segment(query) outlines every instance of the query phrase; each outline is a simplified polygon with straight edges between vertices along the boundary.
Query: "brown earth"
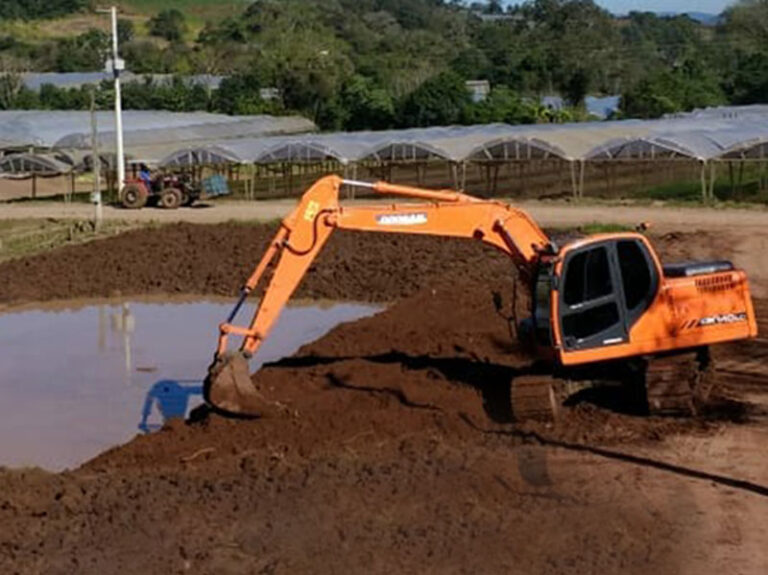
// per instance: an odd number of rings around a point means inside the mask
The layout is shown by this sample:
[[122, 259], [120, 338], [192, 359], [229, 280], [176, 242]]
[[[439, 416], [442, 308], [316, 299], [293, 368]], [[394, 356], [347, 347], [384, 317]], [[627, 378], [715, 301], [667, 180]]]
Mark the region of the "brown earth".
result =
[[[338, 327], [326, 336], [254, 375], [254, 382], [276, 402], [274, 416], [262, 420], [234, 421], [211, 416], [189, 424], [177, 423], [102, 454], [75, 471], [55, 475], [36, 470], [0, 471], [0, 573], [648, 573], [767, 572], [768, 467], [762, 441], [768, 437], [764, 399], [768, 394], [765, 340], [725, 347], [721, 352], [726, 378], [708, 415], [693, 420], [634, 417], [583, 404], [568, 410], [556, 426], [512, 423], [508, 406], [508, 382], [528, 361], [512, 343], [506, 321], [495, 312], [490, 293], [499, 291], [509, 306], [512, 276], [508, 260], [468, 242], [338, 234], [306, 280], [301, 296], [381, 301], [400, 300], [379, 315]], [[0, 266], [0, 302], [109, 294], [119, 285], [124, 293], [234, 293], [268, 239], [268, 230], [238, 226], [204, 227], [181, 225], [110, 239]], [[660, 251], [671, 258], [708, 257], [724, 243], [704, 234], [677, 234], [655, 238]], [[739, 446], [714, 459], [706, 453], [733, 440], [738, 433]], [[761, 325], [768, 321], [768, 302], [757, 302]], [[675, 451], [681, 440], [687, 442], [684, 455]], [[161, 266], [147, 259], [147, 252], [160, 258]], [[114, 253], [129, 254], [119, 264]]]
[[[276, 225], [254, 225], [232, 224], [210, 225], [180, 223], [154, 228], [133, 230], [104, 240], [68, 246], [38, 255], [0, 263], [0, 305], [91, 297], [188, 294], [234, 296], [250, 273], [277, 229]], [[484, 282], [490, 279], [510, 277], [513, 268], [507, 257], [489, 248], [468, 240], [410, 236], [365, 234], [339, 231], [333, 236], [298, 290], [297, 297], [380, 302], [390, 301], [416, 293], [423, 286], [449, 284], [462, 279]], [[653, 238], [660, 252], [672, 260], [688, 258], [697, 253], [701, 257], [726, 257], [716, 235], [703, 232], [667, 234]]]
[[[96, 242], [70, 246], [50, 252], [0, 264], [0, 304], [102, 296], [160, 294], [235, 295], [252, 270], [277, 229], [277, 225], [200, 225], [181, 223], [157, 228], [137, 230]], [[468, 241], [420, 237], [380, 236], [338, 232], [331, 240], [298, 291], [298, 297], [364, 301], [390, 301], [416, 292], [420, 286], [433, 284], [437, 279], [451, 281], [467, 277], [480, 280], [488, 275], [507, 275], [511, 267], [508, 258]]]

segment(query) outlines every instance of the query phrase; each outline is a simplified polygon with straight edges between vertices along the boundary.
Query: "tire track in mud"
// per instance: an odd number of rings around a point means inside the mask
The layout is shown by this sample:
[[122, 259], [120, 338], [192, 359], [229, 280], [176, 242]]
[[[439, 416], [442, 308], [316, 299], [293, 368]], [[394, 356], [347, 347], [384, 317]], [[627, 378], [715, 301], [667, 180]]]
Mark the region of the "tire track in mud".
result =
[[599, 446], [567, 442], [547, 436], [535, 431], [509, 430], [494, 430], [484, 429], [478, 426], [468, 418], [464, 418], [468, 425], [479, 432], [513, 437], [528, 442], [533, 442], [542, 446], [564, 449], [575, 452], [587, 453], [609, 459], [640, 466], [652, 468], [682, 476], [711, 482], [768, 498], [768, 486], [745, 480], [709, 472], [622, 451], [607, 449]]

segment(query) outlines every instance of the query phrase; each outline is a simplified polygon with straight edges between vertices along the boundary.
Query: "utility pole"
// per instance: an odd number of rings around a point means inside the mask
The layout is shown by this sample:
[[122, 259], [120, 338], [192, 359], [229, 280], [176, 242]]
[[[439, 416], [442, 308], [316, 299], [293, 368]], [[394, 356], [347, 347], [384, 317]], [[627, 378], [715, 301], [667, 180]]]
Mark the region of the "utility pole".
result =
[[96, 111], [96, 89], [94, 86], [91, 91], [91, 104], [90, 108], [91, 124], [92, 164], [92, 172], [94, 176], [94, 186], [91, 198], [95, 206], [95, 227], [97, 230], [101, 227], [103, 215], [101, 191], [101, 162], [99, 152], [98, 131]]
[[109, 9], [98, 10], [98, 12], [107, 13], [111, 13], [112, 35], [112, 58], [106, 62], [106, 72], [114, 74], [115, 106], [116, 153], [117, 188], [119, 193], [123, 186], [125, 179], [125, 160], [123, 140], [122, 109], [120, 73], [125, 70], [125, 61], [119, 58], [117, 10], [117, 6], [113, 6]]

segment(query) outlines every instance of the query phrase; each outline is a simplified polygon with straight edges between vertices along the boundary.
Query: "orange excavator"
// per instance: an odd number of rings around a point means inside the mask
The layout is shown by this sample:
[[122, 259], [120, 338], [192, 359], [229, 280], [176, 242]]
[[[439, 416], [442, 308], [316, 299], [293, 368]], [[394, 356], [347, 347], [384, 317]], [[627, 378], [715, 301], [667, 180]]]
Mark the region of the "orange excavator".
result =
[[[221, 328], [218, 346], [204, 386], [205, 401], [217, 411], [238, 415], [264, 415], [266, 405], [251, 381], [247, 362], [268, 336], [285, 305], [335, 229], [477, 239], [509, 255], [530, 293], [527, 317], [516, 324], [517, 337], [531, 350], [533, 370], [511, 382], [511, 408], [516, 419], [556, 417], [564, 400], [585, 389], [607, 385], [621, 388], [634, 397], [641, 397], [648, 413], [692, 413], [713, 386], [709, 345], [757, 336], [757, 326], [746, 274], [727, 261], [691, 262], [663, 266], [648, 239], [640, 233], [598, 234], [557, 246], [524, 211], [502, 202], [480, 199], [453, 190], [428, 190], [383, 182], [367, 183], [327, 176], [317, 181], [302, 197], [296, 209], [284, 219], [276, 236], [242, 290], [239, 301]], [[342, 186], [362, 187], [381, 194], [420, 200], [413, 202], [344, 207], [339, 200]], [[274, 271], [248, 328], [232, 324], [248, 296], [254, 292], [268, 268]], [[238, 350], [228, 349], [231, 336], [243, 338]]]

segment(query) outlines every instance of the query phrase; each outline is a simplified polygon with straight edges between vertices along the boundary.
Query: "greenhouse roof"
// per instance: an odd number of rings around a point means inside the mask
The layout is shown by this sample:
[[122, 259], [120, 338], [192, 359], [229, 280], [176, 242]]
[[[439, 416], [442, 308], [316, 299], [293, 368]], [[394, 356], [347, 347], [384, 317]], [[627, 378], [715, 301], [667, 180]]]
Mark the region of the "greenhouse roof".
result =
[[[314, 124], [305, 118], [260, 116], [234, 117], [203, 113], [125, 112], [125, 149], [128, 160], [166, 166], [223, 164], [310, 163], [334, 159], [344, 165], [361, 161], [400, 162], [438, 160], [455, 162], [472, 161], [520, 161], [552, 158], [567, 161], [616, 160], [644, 160], [660, 158], [680, 158], [704, 162], [717, 159], [760, 159], [768, 156], [768, 105], [709, 109], [657, 120], [632, 120], [563, 124], [517, 125], [498, 124], [323, 134], [314, 133]], [[87, 155], [90, 144], [89, 112], [0, 112], [0, 147], [24, 151], [26, 147], [58, 150], [79, 158]], [[112, 113], [98, 114], [100, 130], [100, 153], [114, 155]]]
[[6, 156], [0, 158], [0, 173], [21, 173], [45, 175], [57, 175], [71, 172], [72, 166], [63, 161], [59, 158], [50, 154], [29, 154], [19, 153]]
[[[208, 143], [216, 139], [246, 136], [263, 136], [313, 131], [317, 128], [310, 120], [297, 116], [277, 117], [264, 115], [260, 116], [231, 116], [198, 112], [178, 113], [163, 111], [124, 111], [123, 116], [124, 133], [126, 145], [153, 145], [165, 143], [179, 148], [179, 143], [192, 140]], [[0, 111], [0, 142], [6, 148], [90, 148], [91, 114], [86, 111]], [[96, 116], [101, 146], [114, 147], [114, 114], [110, 112], [97, 112]]]
[[752, 110], [748, 116], [728, 117], [717, 115], [710, 117], [693, 116], [650, 121], [634, 120], [584, 123], [510, 126], [505, 124], [443, 127], [373, 132], [306, 134], [268, 138], [254, 138], [226, 139], [173, 151], [160, 161], [160, 165], [182, 165], [212, 163], [235, 163], [314, 162], [332, 159], [344, 164], [367, 160], [402, 162], [438, 159], [455, 162], [468, 161], [502, 161], [558, 158], [566, 161], [628, 159], [681, 158], [703, 161], [725, 157], [755, 157], [751, 148], [768, 142], [768, 107], [762, 112]]

